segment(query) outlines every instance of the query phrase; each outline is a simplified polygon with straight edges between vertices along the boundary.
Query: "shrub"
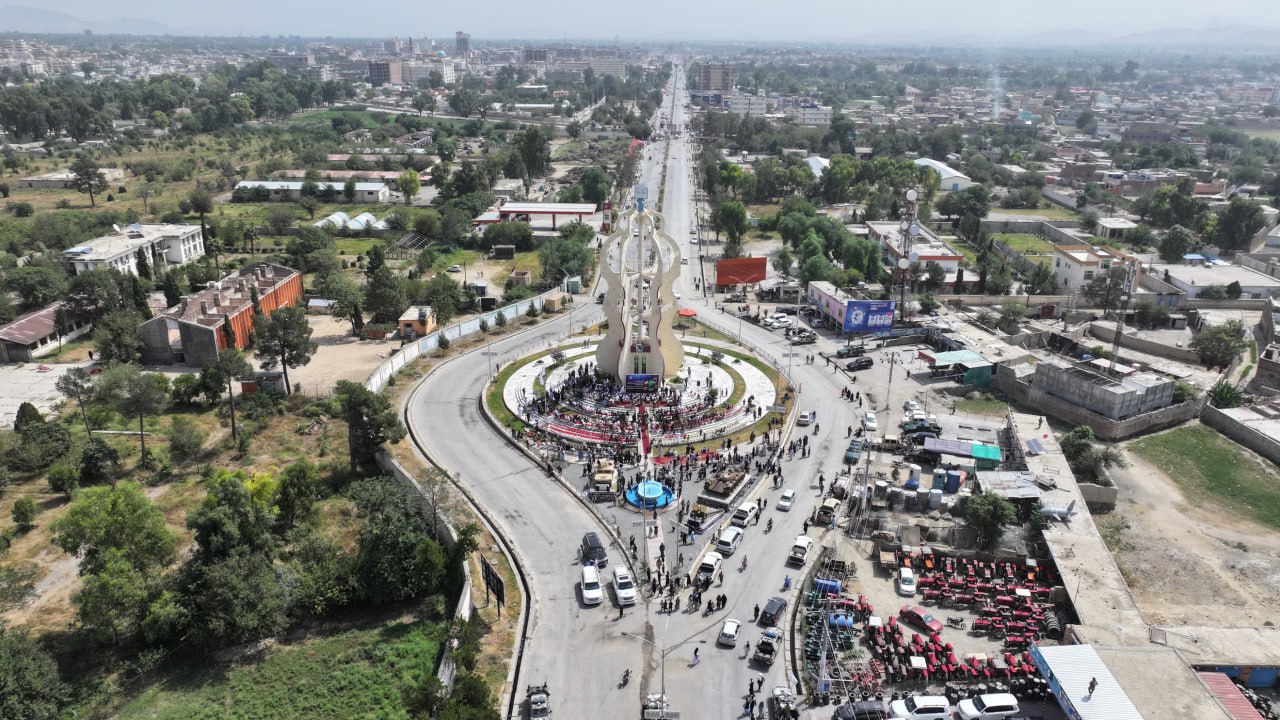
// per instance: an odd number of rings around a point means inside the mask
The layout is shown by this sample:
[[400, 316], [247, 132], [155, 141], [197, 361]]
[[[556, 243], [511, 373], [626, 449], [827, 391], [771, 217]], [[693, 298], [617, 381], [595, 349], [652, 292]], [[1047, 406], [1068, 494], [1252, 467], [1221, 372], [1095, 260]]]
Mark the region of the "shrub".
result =
[[23, 202], [9, 204], [9, 208], [15, 217], [31, 217], [34, 213], [34, 207], [29, 203]]
[[27, 532], [32, 528], [34, 520], [39, 511], [39, 509], [34, 499], [28, 496], [20, 498], [16, 501], [12, 511], [12, 517], [20, 532]]
[[440, 350], [448, 350], [451, 345], [451, 341], [445, 336], [442, 334], [438, 336], [437, 343]]
[[539, 308], [535, 303], [531, 303], [527, 311], [526, 312], [526, 316], [530, 318], [537, 318], [539, 315]]
[[198, 458], [203, 447], [204, 435], [192, 421], [185, 417], [177, 416], [172, 419], [169, 435], [169, 444], [171, 458], [179, 462], [189, 462]]
[[495, 316], [494, 320], [495, 326], [500, 328], [507, 325], [507, 318], [505, 312], [499, 311]]

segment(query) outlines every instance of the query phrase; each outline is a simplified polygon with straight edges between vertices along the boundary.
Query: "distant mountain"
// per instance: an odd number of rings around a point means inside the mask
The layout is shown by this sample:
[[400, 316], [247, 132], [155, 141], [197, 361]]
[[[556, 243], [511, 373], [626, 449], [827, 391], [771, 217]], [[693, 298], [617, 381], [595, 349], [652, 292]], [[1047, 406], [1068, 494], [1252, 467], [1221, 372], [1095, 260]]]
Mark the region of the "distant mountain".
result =
[[25, 6], [7, 6], [0, 9], [0, 32], [22, 32], [36, 34], [79, 34], [88, 29], [96, 34], [168, 35], [181, 34], [191, 34], [166, 24], [146, 19], [120, 18], [87, 20], [54, 10]]

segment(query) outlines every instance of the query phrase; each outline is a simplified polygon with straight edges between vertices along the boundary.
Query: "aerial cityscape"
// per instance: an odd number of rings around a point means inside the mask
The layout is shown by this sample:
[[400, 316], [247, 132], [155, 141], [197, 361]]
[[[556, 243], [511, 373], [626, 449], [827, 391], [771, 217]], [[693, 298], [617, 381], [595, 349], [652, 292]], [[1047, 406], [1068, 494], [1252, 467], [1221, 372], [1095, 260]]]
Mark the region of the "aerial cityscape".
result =
[[613, 8], [448, 7], [424, 26], [418, 6], [394, 3], [360, 22], [322, 7], [224, 5], [214, 13], [134, 0], [110, 7], [71, 0], [56, 7], [0, 8], [0, 718], [587, 720], [890, 720], [1277, 720], [1280, 712], [1280, 58], [1258, 2], [1218, 10], [1146, 3], [1018, 10], [987, 0], [971, 6], [784, 9], [769, 5]]

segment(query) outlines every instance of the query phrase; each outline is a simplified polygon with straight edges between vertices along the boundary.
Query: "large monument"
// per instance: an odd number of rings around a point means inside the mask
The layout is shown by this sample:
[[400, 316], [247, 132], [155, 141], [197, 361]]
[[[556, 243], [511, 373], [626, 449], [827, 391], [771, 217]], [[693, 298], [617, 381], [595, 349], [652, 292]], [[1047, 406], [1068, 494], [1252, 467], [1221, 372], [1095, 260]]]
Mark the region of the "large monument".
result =
[[610, 283], [603, 306], [609, 329], [596, 354], [597, 372], [614, 378], [631, 390], [653, 390], [660, 386], [663, 379], [672, 377], [681, 369], [684, 351], [672, 328], [677, 309], [672, 285], [680, 274], [680, 250], [678, 244], [657, 227], [659, 216], [645, 209], [646, 193], [643, 185], [636, 189], [636, 209], [616, 224], [614, 234], [609, 237], [601, 257], [601, 275]]

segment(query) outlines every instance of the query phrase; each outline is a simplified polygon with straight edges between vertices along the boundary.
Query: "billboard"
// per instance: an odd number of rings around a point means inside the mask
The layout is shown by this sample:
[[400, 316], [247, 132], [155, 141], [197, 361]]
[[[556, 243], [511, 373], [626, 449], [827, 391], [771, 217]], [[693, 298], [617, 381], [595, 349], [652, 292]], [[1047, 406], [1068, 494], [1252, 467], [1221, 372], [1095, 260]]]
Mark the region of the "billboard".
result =
[[847, 305], [843, 326], [843, 332], [868, 332], [885, 331], [892, 328], [896, 301], [872, 301], [850, 300]]
[[721, 286], [756, 283], [765, 279], [767, 271], [767, 260], [764, 256], [757, 258], [747, 258], [725, 259], [719, 260], [716, 265], [716, 285]]
[[625, 390], [628, 392], [656, 392], [659, 388], [659, 376], [655, 374], [627, 374], [625, 377]]

